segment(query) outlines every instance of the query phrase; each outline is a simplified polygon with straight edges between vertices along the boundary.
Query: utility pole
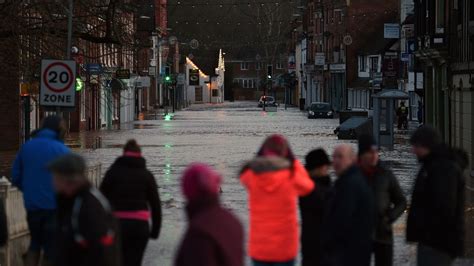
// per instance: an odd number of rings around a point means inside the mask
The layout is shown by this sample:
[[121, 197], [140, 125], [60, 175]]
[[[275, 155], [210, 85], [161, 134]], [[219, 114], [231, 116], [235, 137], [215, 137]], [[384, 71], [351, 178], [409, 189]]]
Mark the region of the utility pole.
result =
[[67, 53], [66, 53], [68, 61], [70, 59], [71, 59], [72, 38], [73, 17], [74, 0], [69, 0], [68, 2], [68, 6], [67, 10], [68, 14], [68, 26], [67, 45]]

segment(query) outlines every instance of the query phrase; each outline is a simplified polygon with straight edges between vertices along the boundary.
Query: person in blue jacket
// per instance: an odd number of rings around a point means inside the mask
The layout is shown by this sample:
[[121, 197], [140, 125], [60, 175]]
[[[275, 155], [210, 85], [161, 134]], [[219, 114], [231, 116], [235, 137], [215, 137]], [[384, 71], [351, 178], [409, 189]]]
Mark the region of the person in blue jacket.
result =
[[41, 252], [44, 253], [42, 265], [49, 265], [55, 258], [54, 249], [54, 245], [56, 226], [56, 195], [54, 191], [52, 175], [47, 167], [50, 162], [65, 154], [70, 153], [70, 150], [64, 145], [63, 140], [66, 131], [64, 122], [62, 118], [58, 116], [48, 116], [43, 121], [41, 128], [33, 133], [32, 139], [25, 143], [21, 148], [18, 153], [13, 166], [12, 175], [12, 181], [13, 185], [23, 192], [24, 204], [27, 211], [27, 220], [31, 237], [29, 249], [25, 256], [25, 266], [38, 265], [41, 257]]

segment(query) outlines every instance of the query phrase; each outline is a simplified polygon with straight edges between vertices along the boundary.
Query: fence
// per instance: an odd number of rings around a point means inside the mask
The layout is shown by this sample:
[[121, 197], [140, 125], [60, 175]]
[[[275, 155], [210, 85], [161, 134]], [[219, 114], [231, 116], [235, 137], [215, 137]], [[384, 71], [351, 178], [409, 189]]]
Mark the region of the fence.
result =
[[[29, 233], [26, 217], [26, 211], [24, 206], [22, 193], [16, 188], [12, 187], [11, 183], [4, 177], [0, 179], [0, 200], [2, 200], [6, 209], [9, 238], [7, 243], [4, 248], [0, 249], [0, 254], [1, 258], [0, 265], [10, 266], [11, 265], [17, 265], [17, 263], [13, 264], [11, 254], [14, 249], [12, 243], [16, 240], [28, 235]], [[98, 187], [102, 179], [102, 166], [99, 164], [88, 168], [86, 172], [87, 177], [94, 186]]]

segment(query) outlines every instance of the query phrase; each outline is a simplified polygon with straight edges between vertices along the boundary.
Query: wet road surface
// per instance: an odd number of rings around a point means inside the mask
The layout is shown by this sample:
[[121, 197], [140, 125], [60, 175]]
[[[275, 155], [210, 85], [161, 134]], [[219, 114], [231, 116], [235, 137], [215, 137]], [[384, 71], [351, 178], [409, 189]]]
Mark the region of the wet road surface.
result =
[[[159, 240], [150, 242], [145, 257], [144, 265], [171, 266], [174, 254], [186, 224], [186, 218], [184, 212], [184, 202], [180, 192], [179, 181], [180, 174], [188, 164], [197, 161], [209, 163], [224, 175], [222, 203], [236, 214], [247, 228], [247, 216], [246, 193], [237, 178], [238, 172], [245, 161], [251, 159], [266, 136], [277, 133], [287, 136], [297, 157], [303, 159], [305, 154], [311, 149], [321, 147], [331, 152], [336, 145], [341, 143], [332, 132], [338, 124], [337, 119], [323, 120], [310, 120], [299, 110], [291, 108], [286, 111], [280, 108], [277, 113], [265, 113], [256, 107], [256, 103], [244, 103], [240, 102], [221, 105], [195, 105], [187, 110], [176, 113], [172, 120], [150, 120], [137, 122], [119, 130], [99, 133], [102, 140], [102, 148], [94, 150], [83, 150], [83, 154], [92, 162], [101, 162], [105, 170], [121, 152], [121, 145], [131, 138], [135, 138], [143, 148], [148, 167], [156, 177], [163, 203], [164, 214], [162, 231]], [[416, 161], [410, 153], [407, 143], [402, 138], [395, 151], [382, 151], [382, 159], [389, 162], [397, 175], [406, 195], [409, 194], [417, 168]], [[414, 265], [415, 248], [404, 243], [404, 216], [395, 225], [396, 242], [395, 251], [395, 265]]]

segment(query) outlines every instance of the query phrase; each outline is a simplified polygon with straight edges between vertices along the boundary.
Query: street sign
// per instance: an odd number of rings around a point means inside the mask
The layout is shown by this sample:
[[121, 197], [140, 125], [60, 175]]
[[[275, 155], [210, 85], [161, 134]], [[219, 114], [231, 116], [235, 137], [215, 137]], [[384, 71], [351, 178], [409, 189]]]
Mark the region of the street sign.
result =
[[41, 69], [40, 103], [41, 106], [56, 107], [75, 107], [75, 91], [76, 69], [76, 62], [72, 60], [42, 60]]
[[324, 66], [325, 64], [325, 54], [323, 53], [318, 53], [320, 52], [316, 53], [315, 60], [315, 65], [318, 66]]
[[385, 23], [384, 26], [384, 38], [387, 39], [399, 39], [400, 37], [400, 24], [394, 23]]
[[86, 67], [87, 72], [92, 75], [93, 74], [97, 75], [102, 74], [103, 70], [102, 65], [97, 63], [89, 63], [91, 64], [87, 64]]
[[120, 69], [116, 70], [116, 78], [119, 79], [130, 79], [130, 69]]

